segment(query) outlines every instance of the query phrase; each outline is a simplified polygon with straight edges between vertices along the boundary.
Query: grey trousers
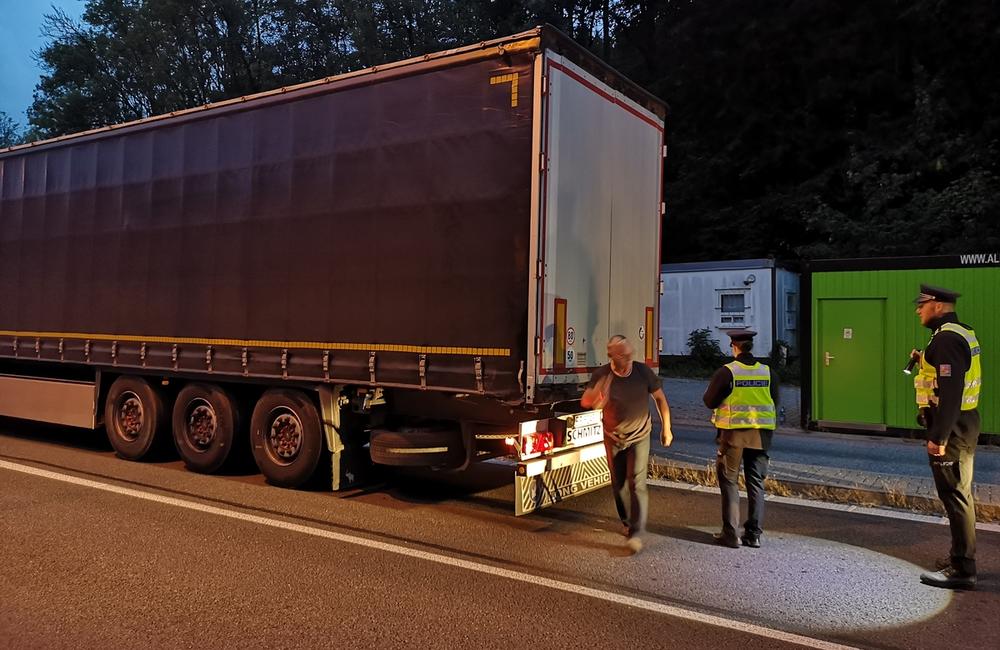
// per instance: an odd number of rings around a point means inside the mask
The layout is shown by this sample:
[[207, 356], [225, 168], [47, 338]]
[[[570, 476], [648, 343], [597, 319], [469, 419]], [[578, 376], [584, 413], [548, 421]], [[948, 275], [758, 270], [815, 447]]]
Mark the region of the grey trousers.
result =
[[720, 441], [717, 457], [716, 471], [722, 499], [722, 533], [729, 538], [736, 538], [740, 515], [740, 500], [738, 488], [739, 471], [742, 463], [748, 497], [748, 517], [744, 524], [745, 535], [761, 536], [764, 513], [764, 481], [766, 477], [769, 460], [767, 452], [763, 450], [731, 446]]
[[645, 531], [648, 508], [647, 476], [650, 445], [650, 436], [648, 435], [627, 447], [621, 447], [606, 437], [604, 441], [611, 478], [616, 508], [622, 523], [629, 528], [629, 537], [639, 535]]

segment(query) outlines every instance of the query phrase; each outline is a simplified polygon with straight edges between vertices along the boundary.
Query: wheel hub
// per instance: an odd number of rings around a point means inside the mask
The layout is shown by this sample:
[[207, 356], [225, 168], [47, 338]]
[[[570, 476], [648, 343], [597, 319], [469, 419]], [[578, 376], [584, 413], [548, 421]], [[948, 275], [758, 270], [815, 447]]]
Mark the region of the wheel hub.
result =
[[117, 410], [117, 428], [120, 435], [126, 440], [131, 442], [137, 439], [143, 427], [144, 421], [144, 413], [142, 403], [137, 394], [130, 391], [122, 394], [119, 400], [119, 407]]
[[303, 428], [301, 422], [295, 414], [286, 411], [277, 415], [272, 421], [268, 438], [268, 445], [274, 456], [281, 461], [290, 462], [299, 454], [302, 444], [302, 434]]
[[208, 449], [215, 437], [218, 427], [217, 417], [214, 409], [206, 400], [198, 399], [193, 401], [189, 407], [189, 414], [187, 420], [187, 437], [194, 447], [201, 450]]

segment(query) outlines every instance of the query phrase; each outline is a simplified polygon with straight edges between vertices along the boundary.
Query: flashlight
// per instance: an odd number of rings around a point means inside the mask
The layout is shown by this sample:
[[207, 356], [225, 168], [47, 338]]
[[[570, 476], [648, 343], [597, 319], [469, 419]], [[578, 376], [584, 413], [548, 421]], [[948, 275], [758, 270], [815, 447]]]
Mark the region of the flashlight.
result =
[[919, 360], [919, 355], [915, 356], [911, 356], [907, 364], [902, 371], [904, 374], [908, 375], [912, 374], [913, 369]]

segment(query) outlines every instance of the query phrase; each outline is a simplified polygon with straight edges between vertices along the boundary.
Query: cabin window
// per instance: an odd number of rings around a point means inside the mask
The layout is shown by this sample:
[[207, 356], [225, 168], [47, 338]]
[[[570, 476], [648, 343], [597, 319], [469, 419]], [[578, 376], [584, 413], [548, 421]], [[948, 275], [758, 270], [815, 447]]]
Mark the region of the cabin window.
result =
[[744, 326], [746, 323], [746, 296], [744, 292], [740, 292], [726, 293], [724, 292], [720, 294], [720, 327], [727, 328]]

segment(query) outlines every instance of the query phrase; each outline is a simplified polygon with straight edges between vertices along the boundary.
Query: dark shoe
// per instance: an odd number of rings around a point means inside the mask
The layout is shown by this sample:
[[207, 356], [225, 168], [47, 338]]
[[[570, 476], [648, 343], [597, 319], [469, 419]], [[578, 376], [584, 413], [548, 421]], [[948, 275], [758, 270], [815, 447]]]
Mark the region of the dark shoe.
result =
[[629, 525], [624, 523], [622, 524], [621, 533], [622, 535], [627, 538], [631, 536], [631, 529]]
[[753, 548], [760, 548], [761, 544], [760, 541], [760, 537], [756, 535], [744, 535], [741, 539], [742, 545]]
[[950, 556], [943, 556], [935, 560], [935, 568], [939, 571], [943, 570], [952, 566]]
[[717, 545], [733, 548], [740, 548], [740, 541], [734, 536], [731, 537], [723, 533], [716, 533], [712, 535]]
[[921, 574], [920, 578], [921, 582], [930, 586], [952, 589], [974, 589], [976, 582], [976, 576], [963, 574], [956, 569], [950, 566], [938, 572], [926, 572]]

